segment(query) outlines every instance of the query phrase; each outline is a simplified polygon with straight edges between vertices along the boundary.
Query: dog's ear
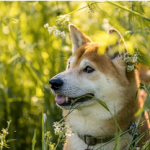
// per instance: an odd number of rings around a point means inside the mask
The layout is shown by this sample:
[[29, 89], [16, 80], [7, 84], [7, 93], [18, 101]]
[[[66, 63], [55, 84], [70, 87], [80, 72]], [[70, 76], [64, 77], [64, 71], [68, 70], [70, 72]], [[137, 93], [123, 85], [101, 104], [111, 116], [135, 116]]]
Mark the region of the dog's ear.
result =
[[106, 43], [107, 47], [106, 51], [111, 60], [112, 60], [117, 57], [122, 57], [123, 59], [126, 52], [127, 54], [127, 51], [125, 43], [123, 38], [119, 32], [115, 29], [110, 29], [108, 32], [107, 36], [107, 40]]
[[78, 29], [75, 25], [71, 24], [70, 23], [69, 27], [71, 35], [72, 43], [72, 52], [74, 53], [80, 46], [89, 42], [92, 42], [91, 39]]

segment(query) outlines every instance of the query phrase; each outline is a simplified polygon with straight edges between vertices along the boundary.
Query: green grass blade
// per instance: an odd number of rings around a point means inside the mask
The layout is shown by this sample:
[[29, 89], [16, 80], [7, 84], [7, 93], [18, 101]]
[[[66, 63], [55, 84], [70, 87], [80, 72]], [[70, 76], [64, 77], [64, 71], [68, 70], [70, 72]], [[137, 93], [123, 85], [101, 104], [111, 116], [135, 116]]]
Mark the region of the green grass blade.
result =
[[42, 115], [42, 150], [45, 150], [45, 146], [44, 135], [44, 121], [43, 112]]
[[150, 18], [144, 16], [139, 13], [129, 9], [125, 7], [123, 7], [123, 6], [113, 2], [109, 1], [106, 2], [109, 3], [115, 6], [117, 6], [117, 7], [127, 11], [133, 14], [143, 18], [147, 20], [148, 21], [150, 21]]
[[104, 108], [110, 112], [109, 108], [107, 107], [106, 103], [98, 99], [96, 99]]
[[34, 135], [32, 141], [32, 150], [35, 150], [36, 138], [36, 128], [34, 131]]

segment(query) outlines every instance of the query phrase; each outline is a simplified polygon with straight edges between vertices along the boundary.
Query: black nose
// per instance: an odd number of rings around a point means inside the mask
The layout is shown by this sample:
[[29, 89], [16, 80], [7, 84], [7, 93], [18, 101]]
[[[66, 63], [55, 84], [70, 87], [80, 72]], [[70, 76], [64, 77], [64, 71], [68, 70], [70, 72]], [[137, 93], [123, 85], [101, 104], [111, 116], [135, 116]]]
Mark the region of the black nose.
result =
[[51, 87], [53, 90], [57, 90], [63, 85], [63, 81], [60, 79], [55, 79], [53, 78], [49, 80], [49, 83]]

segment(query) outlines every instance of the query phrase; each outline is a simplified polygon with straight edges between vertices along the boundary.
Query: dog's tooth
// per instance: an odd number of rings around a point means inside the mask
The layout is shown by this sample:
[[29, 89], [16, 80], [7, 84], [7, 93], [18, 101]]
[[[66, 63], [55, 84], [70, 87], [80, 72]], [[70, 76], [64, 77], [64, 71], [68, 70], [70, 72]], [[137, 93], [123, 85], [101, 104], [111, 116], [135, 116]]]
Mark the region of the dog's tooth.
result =
[[66, 97], [66, 102], [68, 102], [68, 97]]

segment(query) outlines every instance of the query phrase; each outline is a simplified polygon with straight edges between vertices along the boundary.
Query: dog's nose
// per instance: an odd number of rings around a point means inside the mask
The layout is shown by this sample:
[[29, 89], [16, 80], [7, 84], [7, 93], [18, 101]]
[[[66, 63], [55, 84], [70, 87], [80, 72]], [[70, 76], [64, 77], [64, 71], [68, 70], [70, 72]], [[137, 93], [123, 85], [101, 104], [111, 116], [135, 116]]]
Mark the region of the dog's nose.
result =
[[57, 90], [63, 85], [63, 81], [60, 79], [55, 79], [53, 78], [49, 80], [49, 83], [51, 87], [53, 90]]

